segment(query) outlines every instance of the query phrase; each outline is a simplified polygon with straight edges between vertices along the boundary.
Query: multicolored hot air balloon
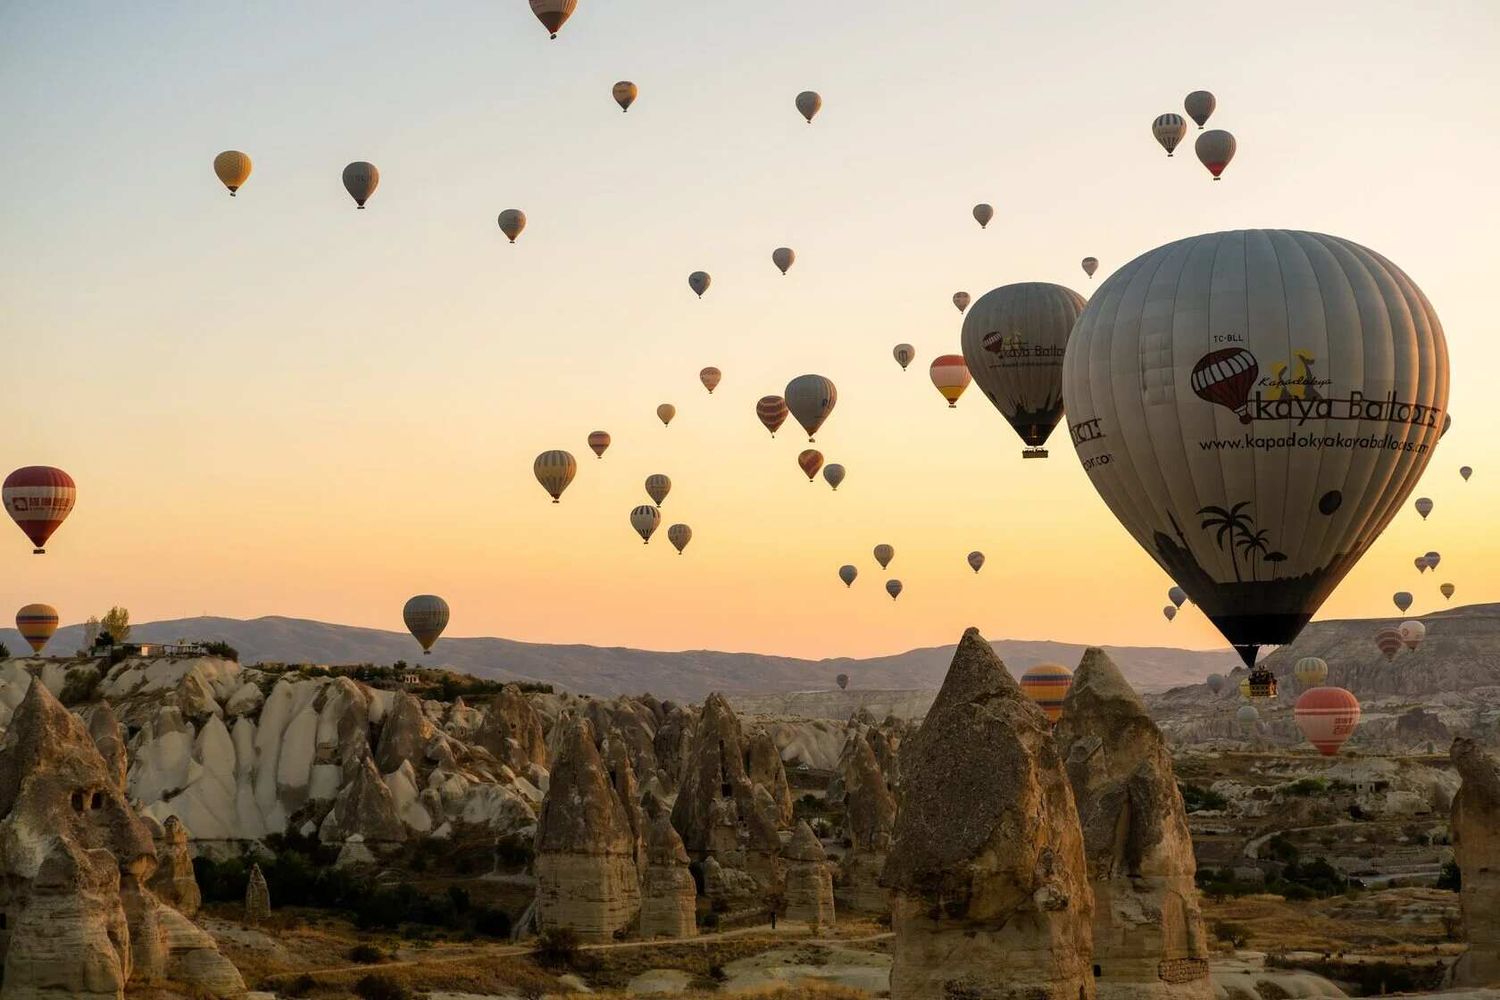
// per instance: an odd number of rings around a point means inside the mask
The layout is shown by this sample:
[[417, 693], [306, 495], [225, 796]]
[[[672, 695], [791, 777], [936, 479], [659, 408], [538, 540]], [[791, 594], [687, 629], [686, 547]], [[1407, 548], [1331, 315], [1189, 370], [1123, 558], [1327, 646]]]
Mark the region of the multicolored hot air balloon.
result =
[[1065, 351], [1073, 326], [1086, 304], [1080, 295], [1062, 286], [1041, 281], [1004, 285], [985, 294], [971, 307], [963, 323], [961, 339], [964, 359], [984, 394], [1024, 441], [1023, 458], [1046, 458], [1044, 445], [1063, 413], [1062, 370]]
[[757, 403], [756, 408], [757, 417], [774, 438], [775, 433], [787, 418], [789, 411], [784, 398], [780, 396], [768, 395], [760, 398]]
[[961, 314], [965, 312], [971, 301], [971, 297], [969, 293], [965, 291], [957, 291], [952, 297], [953, 303]]
[[621, 107], [622, 113], [627, 112], [638, 96], [639, 91], [637, 85], [630, 81], [619, 81], [612, 87], [612, 95], [617, 104]]
[[1473, 471], [1471, 467], [1467, 466], [1463, 466], [1458, 470], [1463, 480], [1467, 482], [1470, 478]]
[[688, 282], [691, 290], [701, 299], [710, 286], [712, 281], [711, 277], [707, 272], [699, 270], [691, 273], [688, 278]]
[[700, 370], [700, 381], [711, 396], [722, 379], [722, 371], [716, 367], [706, 367]]
[[1206, 680], [1207, 685], [1212, 693], [1217, 694], [1221, 692], [1226, 681], [1224, 675], [1217, 673], [1211, 673]]
[[547, 30], [552, 39], [556, 39], [560, 30], [575, 11], [578, 0], [529, 0], [531, 11]]
[[780, 271], [784, 276], [795, 261], [796, 255], [792, 249], [787, 247], [781, 247], [774, 250], [772, 256], [773, 263]]
[[1210, 172], [1214, 181], [1220, 180], [1223, 172], [1235, 155], [1237, 147], [1235, 136], [1224, 130], [1217, 129], [1201, 133], [1195, 143], [1195, 151], [1200, 161]]
[[418, 595], [409, 599], [402, 610], [405, 625], [424, 651], [424, 655], [430, 655], [431, 648], [449, 624], [450, 610], [446, 601], [437, 595]]
[[231, 197], [236, 196], [237, 190], [245, 184], [252, 171], [251, 159], [247, 154], [234, 150], [228, 150], [218, 154], [213, 161], [213, 168], [216, 175], [229, 191]]
[[1439, 588], [1445, 599], [1450, 601], [1456, 590], [1455, 585], [1451, 583], [1443, 583]]
[[1187, 593], [1179, 586], [1174, 586], [1168, 589], [1167, 596], [1174, 606], [1179, 608], [1187, 601]]
[[1413, 505], [1423, 520], [1426, 520], [1434, 507], [1433, 501], [1427, 497], [1419, 497]]
[[676, 410], [675, 406], [669, 403], [662, 403], [656, 409], [656, 414], [664, 426], [669, 426], [676, 414]]
[[826, 465], [823, 469], [823, 476], [825, 480], [835, 492], [846, 477], [846, 468], [841, 464], [834, 463]]
[[1091, 279], [1097, 270], [1099, 262], [1097, 257], [1089, 256], [1082, 259], [1081, 266], [1086, 275]]
[[903, 583], [898, 579], [891, 579], [886, 582], [885, 587], [886, 591], [891, 597], [893, 601], [898, 598], [903, 589]]
[[1253, 705], [1241, 705], [1236, 712], [1236, 721], [1247, 731], [1253, 731], [1260, 718], [1258, 710]]
[[1175, 149], [1186, 135], [1187, 129], [1186, 123], [1180, 115], [1173, 113], [1168, 113], [1158, 116], [1152, 123], [1152, 135], [1167, 152], [1168, 157], [1172, 157]]
[[823, 101], [819, 93], [810, 90], [799, 93], [795, 99], [795, 106], [810, 125], [821, 109]]
[[498, 225], [502, 232], [508, 239], [510, 243], [514, 244], [525, 228], [527, 223], [527, 218], [524, 212], [518, 209], [506, 209], [498, 215]]
[[607, 432], [601, 430], [597, 430], [590, 433], [587, 440], [589, 447], [593, 450], [597, 457], [601, 458], [604, 453], [609, 447], [612, 441], [611, 435]]
[[1175, 618], [1177, 616], [1178, 610], [1176, 606], [1169, 604], [1163, 607], [1162, 611], [1163, 615], [1168, 622], [1172, 622]]
[[1324, 756], [1335, 756], [1357, 727], [1361, 713], [1360, 704], [1352, 693], [1340, 687], [1314, 687], [1303, 694], [1295, 704], [1294, 717], [1297, 725], [1307, 740]]
[[1405, 647], [1410, 651], [1415, 651], [1421, 644], [1425, 637], [1426, 631], [1424, 623], [1416, 620], [1409, 620], [1401, 624], [1397, 630]]
[[630, 513], [629, 517], [631, 526], [642, 538], [644, 544], [649, 544], [650, 538], [660, 524], [661, 516], [658, 507], [648, 504], [636, 506]]
[[1413, 598], [1412, 593], [1401, 591], [1393, 594], [1392, 600], [1396, 607], [1403, 613], [1413, 604]]
[[890, 544], [877, 544], [873, 550], [873, 555], [883, 570], [887, 567], [894, 558], [895, 550]]
[[846, 585], [846, 587], [851, 587], [857, 577], [858, 571], [854, 565], [846, 564], [839, 568], [838, 573], [839, 577]]
[[913, 345], [902, 343], [895, 346], [893, 350], [893, 356], [904, 372], [916, 354]]
[[691, 540], [693, 532], [689, 525], [681, 523], [674, 523], [667, 528], [667, 536], [669, 541], [676, 549], [680, 555]]
[[1399, 629], [1392, 626], [1386, 626], [1377, 630], [1375, 637], [1377, 647], [1388, 661], [1393, 659], [1404, 645]]
[[983, 552], [976, 550], [970, 552], [966, 558], [968, 564], [976, 574], [979, 573], [985, 562], [985, 556]]
[[346, 190], [356, 202], [358, 209], [363, 210], [378, 186], [380, 178], [379, 171], [373, 164], [363, 161], [355, 161], [345, 167], [342, 174], [342, 180]]
[[16, 614], [15, 622], [17, 630], [36, 654], [40, 654], [59, 626], [59, 617], [55, 608], [47, 604], [33, 603], [22, 607]]
[[1201, 130], [1204, 126], [1216, 107], [1216, 100], [1213, 94], [1202, 89], [1188, 94], [1184, 102], [1184, 109]]
[[1056, 664], [1043, 663], [1033, 667], [1023, 674], [1020, 684], [1022, 691], [1039, 706], [1050, 722], [1055, 724], [1062, 714], [1064, 701], [1073, 681], [1072, 673], [1066, 667]]
[[1196, 236], [1149, 251], [1107, 277], [1084, 309], [1068, 341], [1062, 382], [1072, 440], [1090, 480], [1121, 523], [1228, 639], [1253, 671], [1260, 646], [1289, 644], [1403, 505], [1435, 449], [1448, 395], [1448, 356], [1440, 322], [1420, 290], [1393, 263], [1356, 244], [1329, 235], [1258, 229]]
[[992, 219], [994, 214], [994, 210], [992, 206], [986, 203], [975, 204], [972, 210], [972, 214], [974, 218], [980, 225], [982, 229], [986, 229], [988, 224]]
[[814, 480], [824, 461], [824, 457], [820, 451], [813, 449], [805, 449], [798, 455], [797, 460], [798, 465], [807, 476], [810, 483]]
[[836, 387], [830, 379], [817, 374], [805, 374], [791, 380], [786, 387], [784, 394], [785, 403], [790, 412], [807, 433], [809, 442], [815, 441], [814, 435], [834, 409], [838, 396]]
[[955, 408], [958, 400], [972, 381], [972, 376], [962, 355], [947, 354], [935, 358], [929, 368], [930, 378], [933, 384], [948, 403], [949, 408]]
[[42, 466], [29, 466], [15, 470], [5, 479], [0, 491], [0, 501], [9, 515], [34, 544], [34, 554], [44, 554], [47, 541], [72, 512], [76, 502], [76, 484], [67, 473], [57, 468]]
[[1320, 657], [1309, 656], [1298, 659], [1294, 667], [1294, 674], [1299, 684], [1304, 690], [1320, 686], [1326, 681], [1328, 674], [1328, 663]]
[[644, 480], [644, 490], [656, 506], [660, 507], [670, 492], [672, 485], [670, 478], [663, 474], [651, 474]]
[[553, 503], [560, 503], [560, 497], [576, 476], [577, 468], [576, 460], [569, 452], [562, 450], [549, 450], [538, 455], [534, 462], [534, 476], [552, 498]]

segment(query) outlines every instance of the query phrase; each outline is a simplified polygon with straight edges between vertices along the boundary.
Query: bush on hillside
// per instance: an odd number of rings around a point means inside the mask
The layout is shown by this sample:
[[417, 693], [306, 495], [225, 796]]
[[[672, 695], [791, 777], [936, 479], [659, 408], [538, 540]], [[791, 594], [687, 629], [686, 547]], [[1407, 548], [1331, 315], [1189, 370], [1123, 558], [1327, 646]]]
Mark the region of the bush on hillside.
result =
[[354, 994], [362, 1000], [412, 1000], [413, 995], [410, 989], [387, 975], [379, 974], [369, 974], [357, 981], [353, 988]]
[[1211, 811], [1222, 810], [1228, 808], [1228, 800], [1222, 795], [1214, 791], [1189, 784], [1179, 783], [1179, 789], [1184, 801], [1186, 812]]

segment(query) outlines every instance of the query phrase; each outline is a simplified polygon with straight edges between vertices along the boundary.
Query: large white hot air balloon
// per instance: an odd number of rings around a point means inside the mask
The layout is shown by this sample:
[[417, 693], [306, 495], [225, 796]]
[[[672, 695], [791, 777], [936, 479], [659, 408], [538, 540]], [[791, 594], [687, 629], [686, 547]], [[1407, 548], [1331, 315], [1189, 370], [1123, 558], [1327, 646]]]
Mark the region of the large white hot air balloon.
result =
[[1046, 457], [1045, 443], [1063, 414], [1062, 364], [1070, 333], [1085, 304], [1081, 296], [1062, 286], [1041, 281], [1004, 285], [981, 296], [970, 308], [963, 322], [961, 342], [966, 366], [986, 396], [1026, 444], [1022, 457]]
[[1402, 623], [1397, 630], [1403, 644], [1408, 650], [1415, 651], [1425, 638], [1426, 630], [1424, 623], [1416, 620], [1410, 620]]
[[1289, 643], [1401, 508], [1428, 462], [1441, 430], [1448, 397], [1448, 356], [1441, 325], [1424, 295], [1397, 266], [1369, 250], [1336, 237], [1294, 231], [1238, 231], [1192, 237], [1150, 251], [1113, 273], [1090, 300], [1069, 340], [1062, 381], [1071, 438], [1094, 486], [1122, 524], [1218, 627], [1252, 670], [1259, 646]]

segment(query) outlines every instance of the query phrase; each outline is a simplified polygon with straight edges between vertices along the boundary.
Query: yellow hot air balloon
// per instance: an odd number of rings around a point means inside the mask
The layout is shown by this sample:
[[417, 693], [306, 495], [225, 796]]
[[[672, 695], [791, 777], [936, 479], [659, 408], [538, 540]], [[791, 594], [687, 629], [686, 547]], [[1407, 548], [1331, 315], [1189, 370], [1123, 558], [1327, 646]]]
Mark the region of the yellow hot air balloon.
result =
[[772, 256], [773, 264], [785, 275], [793, 264], [796, 258], [795, 252], [791, 248], [785, 247], [781, 247], [774, 250]]
[[716, 367], [709, 366], [700, 370], [700, 381], [711, 396], [722, 379], [722, 372]]
[[408, 629], [421, 646], [425, 655], [430, 654], [431, 648], [449, 624], [450, 612], [448, 604], [442, 598], [435, 595], [418, 595], [408, 600], [403, 611], [404, 621]]
[[1024, 672], [1020, 684], [1022, 691], [1038, 705], [1051, 723], [1056, 723], [1062, 714], [1064, 701], [1073, 681], [1072, 673], [1065, 666], [1043, 663]]
[[232, 197], [236, 195], [238, 189], [246, 183], [252, 171], [252, 162], [247, 154], [234, 150], [227, 150], [217, 155], [213, 162], [213, 169], [218, 178], [226, 187]]
[[972, 377], [962, 355], [941, 355], [933, 361], [929, 370], [930, 377], [934, 385], [947, 401], [950, 408], [955, 407], [957, 401], [972, 381]]
[[612, 89], [612, 96], [622, 109], [622, 113], [627, 112], [638, 96], [638, 88], [635, 83], [628, 81], [621, 81], [616, 83]]
[[343, 183], [351, 197], [355, 200], [358, 208], [363, 210], [378, 186], [380, 178], [378, 169], [371, 162], [357, 161], [347, 165], [342, 174]]
[[556, 39], [562, 27], [576, 10], [577, 0], [529, 0], [531, 11], [548, 31], [552, 39]]
[[667, 535], [669, 542], [677, 549], [679, 556], [691, 540], [693, 533], [691, 527], [682, 523], [676, 523], [668, 527]]
[[1329, 670], [1327, 662], [1321, 658], [1312, 656], [1300, 658], [1294, 666], [1294, 674], [1301, 687], [1305, 690], [1320, 686], [1326, 681]]
[[795, 100], [796, 107], [810, 125], [822, 106], [822, 97], [815, 91], [805, 91], [798, 94]]
[[1239, 681], [1238, 686], [1239, 695], [1248, 700], [1252, 698], [1252, 685], [1248, 675]]
[[24, 606], [17, 612], [15, 620], [17, 629], [36, 654], [40, 654], [59, 626], [59, 617], [55, 608], [47, 604], [35, 603]]
[[656, 408], [656, 413], [664, 426], [668, 426], [675, 416], [676, 412], [675, 406], [669, 403], [662, 403]]
[[508, 209], [501, 212], [498, 217], [498, 225], [511, 244], [514, 244], [527, 225], [527, 218], [524, 212], [518, 209]]
[[534, 476], [552, 498], [553, 503], [559, 503], [562, 494], [573, 480], [577, 471], [577, 462], [569, 452], [562, 450], [549, 450], [538, 455], [534, 462]]

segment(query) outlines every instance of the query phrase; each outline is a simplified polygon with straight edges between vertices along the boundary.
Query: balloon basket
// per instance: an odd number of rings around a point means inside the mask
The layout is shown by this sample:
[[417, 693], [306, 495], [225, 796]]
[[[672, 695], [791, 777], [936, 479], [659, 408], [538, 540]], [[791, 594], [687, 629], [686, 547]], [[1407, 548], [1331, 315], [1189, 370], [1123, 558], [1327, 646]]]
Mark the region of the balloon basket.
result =
[[1039, 448], [1023, 449], [1022, 458], [1028, 459], [1047, 458], [1049, 454], [1048, 449], [1037, 447]]

